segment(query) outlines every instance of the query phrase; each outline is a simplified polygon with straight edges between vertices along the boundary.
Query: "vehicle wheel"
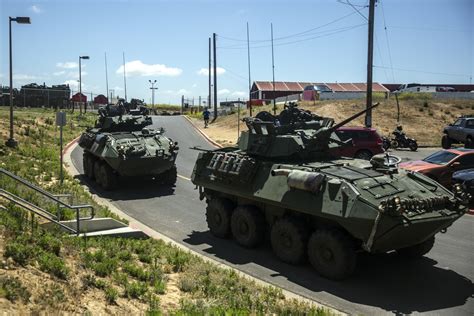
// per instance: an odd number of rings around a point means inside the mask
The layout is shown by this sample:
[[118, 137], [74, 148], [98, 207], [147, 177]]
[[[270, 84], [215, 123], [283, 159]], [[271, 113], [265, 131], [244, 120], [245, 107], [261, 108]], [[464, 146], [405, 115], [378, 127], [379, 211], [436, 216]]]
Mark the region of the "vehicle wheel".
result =
[[353, 243], [348, 236], [338, 230], [322, 229], [317, 229], [311, 236], [308, 243], [308, 257], [311, 264], [320, 275], [329, 279], [337, 280], [341, 280], [351, 275], [355, 270], [357, 258]]
[[474, 143], [472, 137], [468, 136], [470, 137], [467, 137], [465, 145], [466, 148], [472, 148], [474, 147]]
[[100, 183], [102, 187], [106, 190], [111, 190], [115, 188], [116, 188], [118, 178], [116, 174], [115, 174], [110, 166], [105, 163], [101, 163], [99, 169], [99, 173]]
[[90, 167], [89, 154], [85, 153], [83, 155], [83, 170], [84, 174], [87, 178], [91, 178]]
[[263, 215], [259, 209], [255, 207], [251, 206], [238, 206], [233, 212], [231, 219], [231, 230], [234, 237], [238, 244], [245, 247], [251, 248], [256, 246], [262, 241], [264, 236], [265, 220]]
[[443, 149], [449, 149], [451, 146], [451, 140], [447, 134], [444, 134], [442, 137], [441, 144]]
[[177, 177], [177, 169], [175, 165], [174, 166], [157, 177], [162, 179], [160, 180], [165, 184], [167, 184], [172, 185], [176, 183]]
[[358, 159], [370, 160], [371, 159], [373, 155], [372, 154], [369, 150], [359, 150], [355, 155], [354, 157]]
[[217, 237], [222, 238], [228, 237], [230, 230], [230, 222], [232, 211], [234, 207], [233, 203], [230, 200], [218, 198], [215, 198], [208, 201], [206, 212], [206, 219], [208, 227], [210, 231], [213, 235]]
[[417, 151], [418, 147], [417, 142], [415, 141], [410, 141], [409, 146], [410, 150], [413, 151]]
[[384, 137], [382, 140], [382, 146], [385, 151], [389, 149], [390, 147], [390, 140]]
[[281, 218], [272, 226], [271, 233], [271, 244], [274, 252], [278, 258], [285, 262], [293, 264], [301, 263], [305, 259], [308, 236], [308, 232], [304, 224], [297, 220], [289, 218]]
[[400, 255], [409, 258], [419, 258], [423, 256], [429, 252], [433, 247], [434, 246], [435, 238], [433, 235], [432, 237], [421, 243], [416, 245], [404, 248], [398, 249], [397, 252]]
[[90, 179], [94, 179], [94, 165], [95, 159], [89, 154], [84, 154], [83, 157], [83, 163], [84, 173], [86, 177]]
[[99, 185], [103, 185], [101, 183], [100, 165], [101, 167], [102, 162], [98, 160], [95, 160], [93, 164], [93, 172], [95, 180]]
[[390, 141], [390, 147], [394, 148], [395, 149], [399, 147], [399, 144], [397, 140], [393, 139]]

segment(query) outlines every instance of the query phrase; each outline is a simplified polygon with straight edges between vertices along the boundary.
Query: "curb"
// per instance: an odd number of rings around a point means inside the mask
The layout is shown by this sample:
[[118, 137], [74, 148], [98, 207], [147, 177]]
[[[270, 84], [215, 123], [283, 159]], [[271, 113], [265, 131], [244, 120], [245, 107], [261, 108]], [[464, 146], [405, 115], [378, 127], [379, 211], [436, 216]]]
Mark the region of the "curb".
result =
[[224, 147], [220, 144], [211, 139], [211, 138], [198, 127], [197, 127], [187, 115], [182, 115], [191, 125], [194, 129], [200, 133], [208, 142], [214, 146], [219, 148], [223, 148]]
[[[156, 239], [160, 239], [167, 243], [177, 247], [199, 257], [205, 261], [216, 265], [221, 268], [233, 270], [235, 272], [241, 277], [254, 282], [259, 285], [280, 288], [286, 299], [295, 299], [309, 304], [315, 307], [323, 308], [335, 315], [348, 315], [348, 313], [337, 309], [327, 304], [317, 302], [313, 300], [280, 287], [246, 273], [236, 268], [230, 266], [213, 258], [204, 255], [180, 243], [142, 223], [134, 218], [125, 213], [110, 202], [112, 201], [99, 196], [86, 185], [82, 185], [86, 191], [90, 193], [95, 202], [110, 209], [111, 212], [128, 221], [130, 228], [139, 229], [152, 238]], [[78, 137], [66, 145], [67, 149], [63, 150], [65, 170], [73, 177], [79, 175], [79, 173], [74, 166], [72, 162], [71, 155], [72, 151], [76, 148]], [[195, 125], [190, 122], [193, 127], [199, 130]]]

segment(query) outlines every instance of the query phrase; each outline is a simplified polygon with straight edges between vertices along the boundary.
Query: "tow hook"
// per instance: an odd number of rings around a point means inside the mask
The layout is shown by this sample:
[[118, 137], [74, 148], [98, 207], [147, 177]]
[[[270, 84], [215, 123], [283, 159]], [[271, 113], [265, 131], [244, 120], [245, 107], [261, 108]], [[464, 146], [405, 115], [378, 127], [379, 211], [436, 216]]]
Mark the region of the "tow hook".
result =
[[445, 233], [447, 232], [447, 228], [445, 228], [440, 231], [440, 232], [444, 234]]

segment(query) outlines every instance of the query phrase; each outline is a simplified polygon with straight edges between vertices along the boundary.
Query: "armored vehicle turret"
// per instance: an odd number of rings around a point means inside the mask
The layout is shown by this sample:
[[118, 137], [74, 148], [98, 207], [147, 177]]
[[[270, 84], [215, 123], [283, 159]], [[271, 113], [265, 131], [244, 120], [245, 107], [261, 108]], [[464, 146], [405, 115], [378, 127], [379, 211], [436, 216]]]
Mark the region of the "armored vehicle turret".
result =
[[296, 264], [308, 259], [317, 272], [327, 278], [339, 280], [350, 276], [355, 270], [358, 252], [381, 253], [394, 250], [407, 257], [419, 257], [429, 252], [433, 246], [436, 233], [445, 231], [456, 220], [466, 212], [467, 195], [458, 185], [452, 193], [433, 180], [420, 174], [398, 169], [399, 158], [387, 154], [374, 156], [371, 161], [333, 157], [330, 148], [337, 146], [351, 146], [351, 141], [342, 142], [334, 133], [335, 129], [348, 123], [366, 112], [362, 111], [337, 124], [330, 118], [321, 117], [293, 106], [286, 109], [277, 117], [267, 113], [244, 119], [249, 130], [241, 133], [237, 146], [201, 152], [195, 164], [191, 181], [199, 187], [200, 198], [207, 201], [206, 218], [210, 232], [217, 237], [232, 237], [243, 247], [254, 247], [260, 244], [268, 231], [274, 253], [283, 261]]
[[141, 177], [151, 177], [167, 184], [175, 184], [177, 173], [175, 162], [179, 148], [177, 143], [164, 135], [164, 129], [153, 129], [146, 127], [152, 124], [151, 118], [147, 116], [132, 116], [128, 115], [110, 116], [101, 115], [95, 127], [87, 130], [81, 136], [79, 144], [84, 150], [83, 163], [84, 174], [89, 178], [94, 180], [107, 190], [114, 189], [118, 183], [118, 177], [122, 176]]

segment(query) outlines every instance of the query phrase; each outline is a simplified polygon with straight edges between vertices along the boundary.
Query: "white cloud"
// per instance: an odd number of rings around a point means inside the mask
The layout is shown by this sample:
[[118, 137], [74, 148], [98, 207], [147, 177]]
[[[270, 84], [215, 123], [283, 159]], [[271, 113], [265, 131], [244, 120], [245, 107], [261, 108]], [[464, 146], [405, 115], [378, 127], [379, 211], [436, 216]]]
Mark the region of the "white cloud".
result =
[[29, 80], [33, 80], [40, 79], [39, 77], [33, 75], [21, 74], [14, 74], [13, 77], [14, 80], [25, 81]]
[[67, 72], [65, 71], [57, 71], [59, 72], [54, 72], [53, 75], [56, 76], [61, 76], [65, 74]]
[[220, 95], [226, 95], [230, 94], [230, 90], [226, 89], [222, 89], [218, 91], [217, 94]]
[[[78, 63], [74, 62], [58, 62], [57, 64], [56, 62], [56, 67], [62, 68], [65, 69], [69, 69], [78, 68]], [[81, 66], [84, 67], [84, 65]]]
[[247, 92], [239, 91], [235, 91], [230, 95], [237, 97], [242, 97], [247, 96]]
[[115, 91], [120, 91], [124, 90], [122, 87], [116, 86], [113, 88]]
[[179, 89], [177, 92], [177, 94], [187, 94], [190, 92], [185, 89]]
[[192, 86], [192, 88], [196, 88], [197, 86], [197, 84], [195, 82]]
[[33, 5], [28, 9], [31, 11], [37, 14], [39, 14], [43, 12], [43, 10], [37, 5]]
[[[63, 83], [69, 85], [71, 89], [76, 90], [78, 90], [79, 84], [80, 83], [76, 80], [67, 80]], [[84, 84], [82, 84], [82, 88], [84, 88]]]
[[[202, 68], [196, 72], [198, 73], [196, 74], [204, 76], [208, 76], [209, 72], [210, 71], [206, 68]], [[218, 67], [216, 69], [217, 76], [224, 74], [227, 71], [224, 68]], [[211, 76], [213, 76], [213, 70], [211, 70]]]
[[[125, 65], [126, 75], [129, 76], [178, 76], [182, 74], [182, 69], [173, 67], [169, 67], [165, 65], [161, 64], [145, 64], [139, 60], [128, 62]], [[116, 70], [116, 74], [123, 74], [123, 65]]]

